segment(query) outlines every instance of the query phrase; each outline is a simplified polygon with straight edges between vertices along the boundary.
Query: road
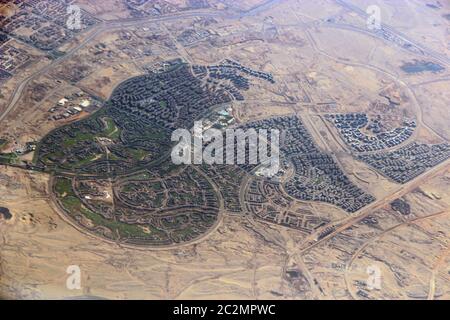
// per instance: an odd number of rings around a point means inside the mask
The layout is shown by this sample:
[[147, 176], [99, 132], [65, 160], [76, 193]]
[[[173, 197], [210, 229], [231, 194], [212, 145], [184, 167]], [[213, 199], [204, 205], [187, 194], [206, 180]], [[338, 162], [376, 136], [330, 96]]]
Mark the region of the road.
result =
[[443, 249], [441, 253], [436, 260], [436, 262], [431, 272], [431, 275], [429, 283], [429, 287], [428, 300], [432, 300], [435, 298], [436, 288], [436, 276], [439, 271], [443, 268], [448, 267], [448, 263], [447, 259], [450, 255], [450, 247], [448, 246]]
[[[409, 43], [419, 49], [426, 54], [431, 57], [446, 65], [450, 65], [450, 59], [445, 55], [441, 54], [422, 45], [411, 39], [407, 36], [394, 28], [382, 22], [381, 24], [381, 28], [387, 31], [396, 36], [400, 39], [404, 41]], [[354, 12], [366, 20], [369, 16], [366, 12], [357, 6], [351, 4], [345, 1], [341, 0], [334, 1], [339, 5], [349, 10]]]
[[[407, 83], [402, 80], [396, 75], [388, 71], [376, 66], [366, 63], [353, 62], [336, 57], [331, 55], [318, 47], [310, 31], [306, 28], [305, 30], [308, 40], [315, 51], [320, 54], [339, 63], [355, 67], [359, 67], [364, 68], [381, 73], [393, 80], [407, 91], [410, 98], [416, 110], [415, 113], [418, 126], [415, 131], [415, 132], [419, 131], [420, 127], [425, 127], [428, 131], [444, 141], [448, 142], [448, 139], [440, 133], [426, 123], [423, 118], [423, 110], [411, 85]], [[410, 138], [404, 142], [410, 142], [416, 134], [416, 133]], [[301, 21], [302, 21], [300, 17], [296, 17]], [[402, 143], [403, 146], [405, 143]]]
[[[400, 186], [388, 196], [375, 201], [361, 209], [353, 216], [344, 219], [333, 224], [329, 224], [317, 230], [306, 238], [300, 246], [298, 250], [303, 253], [315, 247], [325, 241], [335, 236], [341, 232], [349, 228], [375, 211], [384, 207], [394, 200], [403, 196], [415, 189], [425, 181], [435, 176], [439, 173], [449, 168], [450, 168], [450, 159], [449, 159], [434, 167], [425, 173], [410, 181]], [[324, 227], [329, 227], [332, 226], [336, 229], [333, 232], [322, 238], [318, 239], [319, 234], [324, 230]]]
[[45, 66], [20, 82], [13, 92], [7, 106], [0, 115], [0, 123], [5, 119], [10, 112], [14, 110], [18, 102], [29, 82], [70, 58], [82, 49], [93, 39], [103, 32], [135, 26], [144, 25], [151, 23], [158, 22], [176, 20], [199, 17], [220, 17], [232, 19], [239, 19], [245, 16], [252, 16], [270, 8], [274, 5], [282, 1], [283, 0], [270, 0], [245, 12], [234, 15], [219, 11], [213, 12], [202, 10], [179, 13], [168, 15], [161, 17], [149, 17], [134, 19], [123, 19], [107, 21], [103, 21], [92, 29], [90, 34], [77, 45], [71, 49], [64, 55], [54, 60], [49, 64]]
[[19, 100], [30, 81], [45, 73], [57, 65], [58, 65], [67, 60], [82, 49], [92, 40], [100, 34], [104, 32], [127, 27], [143, 25], [155, 22], [167, 21], [181, 19], [196, 17], [208, 17], [221, 16], [221, 12], [189, 12], [187, 13], [179, 14], [161, 17], [162, 18], [143, 18], [130, 21], [129, 20], [125, 20], [102, 22], [92, 30], [90, 34], [77, 45], [71, 49], [64, 55], [54, 60], [50, 63], [23, 80], [15, 89], [5, 110], [0, 115], [0, 122], [4, 120], [9, 113], [15, 108]]
[[[347, 289], [354, 299], [356, 299], [355, 293], [351, 290], [350, 285], [349, 277], [349, 272], [353, 263], [367, 247], [383, 237], [389, 233], [401, 227], [413, 225], [417, 222], [442, 215], [450, 213], [447, 209], [446, 211], [442, 211], [432, 214], [425, 216], [419, 217], [409, 220], [403, 222], [393, 226], [385, 230], [379, 234], [365, 241], [363, 245], [353, 254], [349, 261], [347, 261], [346, 266], [344, 277], [346, 283]], [[435, 272], [432, 272], [432, 276], [430, 278], [430, 295], [434, 297], [434, 276]], [[444, 253], [437, 261], [433, 270], [438, 270], [442, 263], [442, 260], [445, 259]], [[448, 249], [445, 250], [448, 251]]]

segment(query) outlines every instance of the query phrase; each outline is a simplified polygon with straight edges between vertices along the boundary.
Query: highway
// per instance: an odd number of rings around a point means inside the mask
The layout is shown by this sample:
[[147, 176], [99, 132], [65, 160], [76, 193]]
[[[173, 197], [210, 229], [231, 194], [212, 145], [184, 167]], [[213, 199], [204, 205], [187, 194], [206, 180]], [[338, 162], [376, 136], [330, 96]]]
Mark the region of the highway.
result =
[[[350, 282], [349, 275], [353, 263], [367, 247], [379, 240], [384, 236], [397, 229], [402, 227], [409, 226], [414, 226], [416, 222], [432, 218], [443, 215], [449, 214], [450, 211], [446, 210], [432, 214], [411, 219], [395, 225], [385, 230], [379, 234], [369, 239], [362, 244], [351, 257], [349, 261], [347, 261], [344, 276], [346, 284], [347, 289], [354, 299], [356, 299], [356, 295], [352, 290], [350, 286]], [[438, 258], [434, 268], [432, 271], [432, 276], [430, 282], [430, 296], [434, 298], [434, 277], [435, 273], [434, 271], [438, 270], [446, 256], [444, 253], [440, 258]], [[445, 250], [446, 255], [448, 252], [448, 247]]]
[[100, 34], [104, 32], [127, 27], [143, 25], [155, 22], [167, 21], [181, 19], [196, 17], [212, 17], [221, 15], [220, 13], [194, 12], [189, 12], [187, 13], [179, 14], [161, 17], [162, 18], [144, 18], [133, 20], [104, 21], [92, 29], [90, 34], [77, 45], [71, 49], [64, 55], [54, 60], [49, 64], [40, 69], [33, 74], [23, 80], [15, 89], [6, 108], [0, 115], [0, 122], [4, 120], [9, 113], [15, 108], [19, 100], [30, 81], [45, 73], [57, 65], [58, 65], [67, 60], [83, 48]]
[[[341, 232], [349, 228], [369, 215], [384, 207], [394, 200], [403, 196], [412, 191], [425, 181], [450, 168], [450, 159], [441, 163], [414, 179], [400, 186], [391, 192], [389, 196], [381, 198], [362, 208], [352, 216], [320, 228], [306, 238], [300, 246], [299, 251], [303, 253], [315, 247], [325, 241], [335, 236]], [[319, 234], [326, 228], [332, 226], [336, 229], [326, 236], [320, 239], [318, 239]]]
[[213, 12], [202, 10], [192, 11], [167, 15], [160, 17], [149, 17], [133, 19], [123, 19], [106, 21], [102, 21], [91, 30], [87, 37], [83, 39], [80, 43], [71, 49], [64, 55], [54, 60], [49, 64], [40, 69], [19, 83], [17, 87], [15, 88], [7, 105], [0, 115], [0, 123], [5, 119], [10, 112], [14, 110], [22, 94], [27, 87], [29, 82], [70, 58], [103, 32], [130, 27], [144, 25], [157, 22], [170, 21], [190, 18], [203, 17], [219, 17], [231, 19], [239, 19], [245, 16], [250, 16], [255, 15], [268, 9], [283, 0], [271, 0], [244, 12], [233, 15], [219, 11]]
[[[382, 22], [381, 23], [381, 28], [387, 31], [396, 36], [400, 39], [404, 41], [409, 43], [422, 51], [429, 56], [448, 66], [450, 65], [450, 59], [445, 55], [439, 53], [416, 42], [394, 28]], [[354, 12], [366, 20], [369, 16], [365, 11], [360, 8], [345, 1], [341, 0], [334, 1], [339, 5], [349, 10]]]

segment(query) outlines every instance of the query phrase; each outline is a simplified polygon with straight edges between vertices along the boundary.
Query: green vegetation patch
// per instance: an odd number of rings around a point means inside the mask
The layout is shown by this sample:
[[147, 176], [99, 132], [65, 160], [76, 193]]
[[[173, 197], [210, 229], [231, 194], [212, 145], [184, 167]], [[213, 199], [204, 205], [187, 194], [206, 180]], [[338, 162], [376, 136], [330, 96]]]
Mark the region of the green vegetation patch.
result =
[[106, 122], [106, 127], [104, 131], [102, 132], [103, 136], [105, 136], [112, 139], [118, 139], [120, 136], [121, 131], [119, 127], [117, 127], [117, 126], [112, 118], [107, 117], [102, 119]]
[[0, 138], [0, 150], [7, 145], [8, 141], [5, 139]]
[[116, 231], [121, 237], [136, 236], [144, 237], [151, 235], [143, 231], [143, 227], [151, 228], [147, 226], [131, 225], [113, 220], [109, 220], [85, 207], [80, 200], [75, 194], [72, 187], [72, 182], [69, 178], [57, 177], [55, 185], [55, 190], [60, 201], [63, 206], [72, 216], [77, 213], [81, 214], [90, 220], [95, 226], [103, 226], [113, 231]]
[[81, 133], [77, 133], [75, 137], [71, 138], [68, 138], [64, 139], [63, 146], [66, 147], [70, 147], [76, 145], [78, 142], [92, 140], [94, 139], [94, 135], [90, 133], [89, 133], [79, 132]]
[[164, 101], [160, 101], [159, 104], [161, 108], [166, 108], [167, 106], [167, 101], [163, 100]]
[[89, 164], [89, 163], [102, 158], [103, 156], [102, 154], [100, 158], [100, 154], [93, 154], [95, 155], [91, 155], [88, 157], [79, 161], [75, 162], [70, 165], [71, 168], [78, 168], [82, 167], [87, 164]]
[[18, 155], [15, 153], [0, 153], [0, 164], [12, 164], [16, 163], [19, 159]]
[[140, 161], [144, 159], [149, 153], [147, 151], [140, 149], [136, 149], [128, 148], [128, 150], [132, 156], [134, 160]]
[[144, 237], [149, 235], [143, 231], [142, 226], [136, 225], [132, 225], [113, 220], [109, 220], [98, 214], [88, 209], [83, 206], [80, 211], [85, 217], [92, 221], [92, 223], [98, 226], [104, 226], [108, 228], [113, 231], [116, 230], [121, 237], [137, 236]]
[[72, 187], [72, 183], [70, 179], [61, 177], [58, 177], [57, 179], [56, 177], [55, 190], [60, 198], [66, 195], [74, 195], [74, 193]]

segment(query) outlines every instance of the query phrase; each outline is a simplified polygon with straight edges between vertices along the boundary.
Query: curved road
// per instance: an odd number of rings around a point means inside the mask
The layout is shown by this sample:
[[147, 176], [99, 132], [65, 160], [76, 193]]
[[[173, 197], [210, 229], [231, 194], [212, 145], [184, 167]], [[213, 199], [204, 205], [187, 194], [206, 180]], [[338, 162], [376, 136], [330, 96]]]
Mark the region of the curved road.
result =
[[46, 72], [56, 65], [57, 65], [71, 57], [97, 36], [103, 32], [132, 26], [144, 25], [149, 23], [199, 17], [219, 17], [235, 19], [239, 19], [243, 17], [255, 15], [268, 9], [282, 0], [270, 0], [247, 11], [235, 15], [231, 15], [225, 12], [192, 11], [184, 13], [178, 13], [171, 15], [167, 15], [162, 17], [152, 18], [147, 17], [136, 19], [123, 19], [107, 21], [103, 21], [79, 44], [68, 51], [65, 55], [58, 58], [53, 61], [22, 81], [14, 90], [6, 109], [0, 114], [0, 122], [4, 120], [9, 113], [15, 108], [23, 92], [26, 88], [29, 82], [39, 76]]

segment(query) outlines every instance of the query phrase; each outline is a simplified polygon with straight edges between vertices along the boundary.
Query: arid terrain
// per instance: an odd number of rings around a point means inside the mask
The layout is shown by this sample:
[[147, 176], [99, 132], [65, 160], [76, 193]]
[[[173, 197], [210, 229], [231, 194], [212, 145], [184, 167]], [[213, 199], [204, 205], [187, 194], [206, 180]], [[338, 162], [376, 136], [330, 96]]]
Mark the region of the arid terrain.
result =
[[[9, 299], [365, 299], [450, 299], [450, 5], [447, 1], [311, 0], [80, 0], [69, 2], [82, 15], [78, 29], [65, 22], [72, 19], [64, 1], [14, 1], [0, 1], [0, 298]], [[178, 127], [191, 128], [193, 120], [200, 118], [219, 128], [276, 128], [282, 130], [282, 170], [275, 180], [256, 175], [258, 167], [188, 165], [176, 167], [169, 164], [170, 131]], [[67, 284], [70, 266], [79, 266], [81, 280], [77, 289]]]

